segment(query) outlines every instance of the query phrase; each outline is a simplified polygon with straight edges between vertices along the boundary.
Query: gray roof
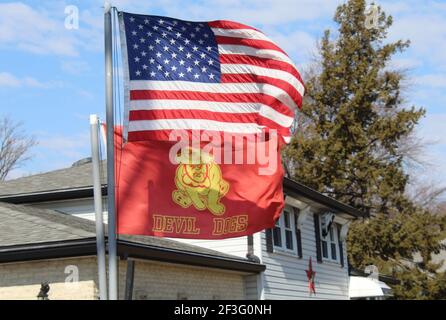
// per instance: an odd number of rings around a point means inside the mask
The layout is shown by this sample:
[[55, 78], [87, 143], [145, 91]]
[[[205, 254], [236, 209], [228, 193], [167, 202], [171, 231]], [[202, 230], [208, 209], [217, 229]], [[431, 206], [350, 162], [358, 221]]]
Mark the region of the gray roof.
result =
[[[63, 241], [92, 238], [95, 238], [95, 222], [56, 211], [45, 209], [40, 209], [32, 206], [18, 205], [0, 202], [0, 250], [10, 247], [29, 245], [39, 243], [58, 242]], [[224, 257], [244, 261], [248, 261], [245, 259], [216, 251], [168, 239], [155, 237], [143, 236], [134, 236], [120, 235], [119, 239], [150, 246], [171, 249], [220, 257]]]
[[70, 240], [86, 238], [95, 236], [95, 226], [84, 219], [69, 216], [65, 214], [54, 211], [27, 206], [10, 204], [0, 202], [0, 248], [7, 246], [30, 244], [34, 243], [55, 241]]
[[[0, 183], [0, 196], [16, 195], [34, 193], [76, 189], [89, 188], [93, 185], [92, 174], [92, 162], [83, 162], [85, 163], [76, 164], [71, 167], [34, 175], [24, 177], [6, 181]], [[106, 170], [103, 166], [102, 182], [106, 183]]]

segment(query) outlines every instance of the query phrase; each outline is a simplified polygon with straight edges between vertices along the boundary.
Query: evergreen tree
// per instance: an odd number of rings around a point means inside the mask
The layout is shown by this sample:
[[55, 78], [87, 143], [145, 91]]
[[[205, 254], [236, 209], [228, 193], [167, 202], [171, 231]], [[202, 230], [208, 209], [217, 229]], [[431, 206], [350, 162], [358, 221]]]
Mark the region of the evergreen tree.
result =
[[348, 236], [349, 263], [360, 270], [371, 264], [377, 266], [381, 273], [393, 276], [401, 282], [393, 287], [395, 297], [402, 299], [446, 299], [446, 273], [438, 271], [444, 261], [434, 261], [434, 254], [439, 254], [441, 248], [446, 249], [440, 242], [446, 238], [446, 217], [434, 215], [419, 208], [414, 212], [403, 211], [399, 214], [390, 217], [383, 214], [379, 214], [364, 222], [357, 222], [352, 226]]
[[[361, 268], [368, 264], [375, 264], [381, 268], [381, 272], [387, 272], [402, 280], [401, 285], [395, 287], [396, 297], [420, 298], [428, 295], [429, 289], [444, 294], [445, 287], [435, 286], [436, 268], [431, 262], [431, 254], [440, 251], [440, 241], [444, 236], [445, 220], [425, 212], [410, 201], [405, 194], [409, 177], [404, 170], [405, 154], [400, 142], [409, 136], [425, 112], [422, 108], [406, 107], [401, 92], [404, 75], [400, 71], [391, 69], [389, 63], [394, 55], [405, 50], [409, 45], [409, 41], [386, 42], [387, 32], [392, 23], [392, 18], [380, 10], [376, 26], [367, 29], [366, 23], [366, 4], [364, 0], [350, 0], [337, 8], [334, 19], [339, 26], [337, 38], [333, 39], [328, 29], [321, 40], [319, 49], [320, 57], [319, 71], [311, 73], [306, 82], [306, 95], [302, 109], [305, 125], [296, 135], [284, 155], [293, 168], [292, 173], [295, 179], [325, 194], [358, 208], [373, 218], [353, 224], [349, 233], [349, 259], [353, 266]], [[416, 264], [412, 263], [414, 253], [421, 254], [423, 262]], [[414, 287], [412, 291], [407, 288]]]

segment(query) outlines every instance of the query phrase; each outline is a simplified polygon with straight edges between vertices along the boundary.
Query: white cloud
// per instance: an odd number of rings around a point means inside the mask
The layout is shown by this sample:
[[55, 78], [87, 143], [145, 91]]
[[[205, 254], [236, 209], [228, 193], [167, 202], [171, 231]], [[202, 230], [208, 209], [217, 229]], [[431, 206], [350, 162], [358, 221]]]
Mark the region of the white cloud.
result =
[[78, 89], [80, 90], [77, 90], [78, 95], [83, 98], [88, 99], [93, 99], [95, 95], [91, 92], [87, 90], [82, 89]]
[[297, 30], [289, 33], [281, 33], [277, 31], [269, 34], [269, 37], [275, 42], [291, 56], [297, 62], [302, 62], [310, 60], [316, 46], [317, 40], [307, 32]]
[[62, 87], [63, 83], [59, 81], [42, 82], [32, 77], [27, 76], [22, 78], [17, 77], [11, 73], [5, 72], [0, 72], [0, 88], [17, 88], [26, 87], [44, 89], [49, 89], [53, 88]]
[[21, 85], [21, 81], [13, 75], [9, 73], [3, 72], [1, 72], [0, 75], [0, 87], [20, 87]]
[[80, 11], [79, 24], [79, 29], [74, 29], [70, 30], [65, 28], [65, 21], [66, 15], [64, 11], [64, 3], [59, 3], [43, 2], [33, 7], [21, 2], [11, 2], [9, 3], [0, 3], [0, 47], [11, 49], [16, 49], [37, 54], [49, 54], [63, 56], [79, 56], [82, 50], [93, 51], [98, 51], [102, 49], [103, 45], [103, 37], [102, 33], [103, 23], [100, 7], [97, 7], [96, 12], [89, 10]]
[[183, 16], [190, 15], [195, 18], [199, 18], [230, 19], [249, 24], [260, 25], [278, 25], [283, 26], [290, 22], [309, 21], [329, 15], [333, 13], [338, 1], [328, 0], [303, 0], [299, 1], [291, 0], [257, 0], [235, 1], [228, 1], [216, 0], [214, 1], [198, 1], [191, 5], [184, 7], [177, 6], [177, 12]]
[[442, 88], [446, 88], [446, 73], [442, 74], [428, 74], [421, 76], [417, 77], [416, 80], [417, 84], [421, 85], [422, 86], [429, 86], [429, 87], [438, 89]]
[[[13, 179], [32, 174], [54, 170], [71, 166], [76, 161], [86, 157], [90, 156], [90, 140], [88, 131], [77, 134], [71, 135], [43, 132], [35, 132], [36, 139], [38, 143], [32, 150], [31, 158], [23, 168], [19, 168], [14, 170], [9, 173], [7, 179]], [[88, 123], [87, 119], [84, 123]]]
[[76, 48], [76, 42], [74, 38], [68, 34], [68, 30], [64, 29], [63, 19], [59, 20], [49, 17], [49, 13], [44, 10], [37, 10], [27, 5], [20, 2], [14, 2], [0, 4], [0, 45], [10, 48], [16, 48], [33, 53], [46, 54], [50, 53], [52, 54], [74, 56], [79, 54]]
[[427, 143], [426, 149], [424, 157], [430, 165], [428, 170], [427, 170], [421, 174], [432, 180], [437, 181], [441, 181], [441, 183], [445, 183], [446, 171], [446, 153], [446, 139], [444, 127], [446, 120], [446, 113], [428, 113], [424, 119], [421, 122], [417, 130], [418, 135], [424, 139]]
[[72, 75], [83, 75], [87, 72], [90, 71], [90, 67], [88, 63], [86, 61], [78, 60], [63, 60], [61, 64], [61, 69], [65, 72]]
[[413, 58], [405, 58], [399, 57], [397, 56], [390, 61], [389, 66], [391, 69], [406, 70], [412, 70], [416, 68], [421, 66], [422, 62], [420, 60]]
[[414, 176], [413, 184], [416, 185], [418, 181], [433, 182], [431, 183], [444, 185], [446, 181], [446, 161], [442, 161], [446, 158], [446, 137], [444, 134], [444, 126], [446, 122], [446, 113], [428, 113], [425, 118], [422, 119], [419, 125], [416, 129], [417, 136], [421, 138], [425, 145], [423, 152], [419, 156], [426, 166], [418, 168], [413, 168], [412, 176], [413, 174]]
[[71, 136], [61, 135], [50, 135], [47, 133], [42, 133], [37, 136], [38, 144], [38, 148], [41, 154], [57, 153], [58, 157], [59, 158], [63, 157], [65, 162], [72, 162], [80, 159], [85, 157], [86, 148], [88, 149], [90, 145], [89, 134], [86, 132], [82, 133]]
[[446, 117], [446, 113], [430, 113], [432, 114], [427, 114], [425, 118], [421, 121], [419, 129], [420, 134], [424, 137], [430, 141], [434, 141], [438, 145], [444, 145], [446, 148], [446, 138], [445, 131]]
[[391, 1], [387, 1], [383, 3], [383, 9], [394, 17], [394, 24], [391, 28], [389, 34], [390, 40], [405, 39], [411, 40], [411, 46], [407, 52], [414, 58], [418, 60], [425, 66], [446, 69], [446, 62], [443, 57], [446, 55], [446, 5], [437, 1]]

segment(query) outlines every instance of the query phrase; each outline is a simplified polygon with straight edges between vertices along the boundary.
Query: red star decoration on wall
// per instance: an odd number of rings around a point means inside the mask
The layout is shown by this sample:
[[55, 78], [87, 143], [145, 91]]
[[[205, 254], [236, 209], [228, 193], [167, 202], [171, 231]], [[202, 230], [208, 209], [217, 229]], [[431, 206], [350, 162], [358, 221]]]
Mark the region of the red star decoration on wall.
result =
[[316, 273], [312, 268], [312, 260], [310, 256], [309, 263], [308, 271], [307, 269], [306, 272], [308, 280], [308, 284], [310, 295], [312, 294], [316, 294], [315, 285], [315, 277]]

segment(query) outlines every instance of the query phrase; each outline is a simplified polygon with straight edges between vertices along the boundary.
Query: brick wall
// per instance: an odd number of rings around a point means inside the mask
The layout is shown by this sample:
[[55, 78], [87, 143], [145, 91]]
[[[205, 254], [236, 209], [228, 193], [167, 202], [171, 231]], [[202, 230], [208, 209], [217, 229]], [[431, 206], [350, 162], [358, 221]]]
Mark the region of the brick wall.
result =
[[[40, 288], [40, 283], [46, 281], [50, 283], [49, 299], [53, 300], [64, 299], [96, 299], [98, 294], [97, 287], [97, 263], [95, 257], [83, 257], [74, 259], [61, 259], [0, 264], [0, 300], [7, 299], [26, 299], [35, 300]], [[133, 299], [244, 299], [245, 295], [244, 288], [244, 278], [242, 274], [214, 269], [193, 267], [165, 263], [151, 262], [136, 260], [135, 265]], [[126, 261], [119, 261], [119, 278], [120, 299], [124, 297], [126, 269], [127, 265]], [[75, 276], [70, 266], [76, 266], [78, 270], [79, 282], [66, 282], [67, 277]]]
[[[226, 272], [214, 269], [189, 267], [163, 263], [149, 262], [138, 260], [135, 263], [135, 271], [133, 299], [194, 299], [244, 299], [245, 295], [244, 290], [244, 279], [242, 275], [236, 273]], [[120, 294], [123, 296], [125, 285], [126, 262], [121, 261], [120, 266]]]
[[[0, 299], [18, 299], [35, 300], [40, 290], [41, 282], [46, 281], [50, 283], [49, 299], [55, 300], [62, 299], [94, 299], [96, 296], [95, 276], [96, 264], [96, 259], [89, 257], [84, 258], [35, 261], [16, 263], [0, 264]], [[78, 268], [79, 282], [66, 282], [67, 277], [74, 275], [70, 266], [75, 266]]]

